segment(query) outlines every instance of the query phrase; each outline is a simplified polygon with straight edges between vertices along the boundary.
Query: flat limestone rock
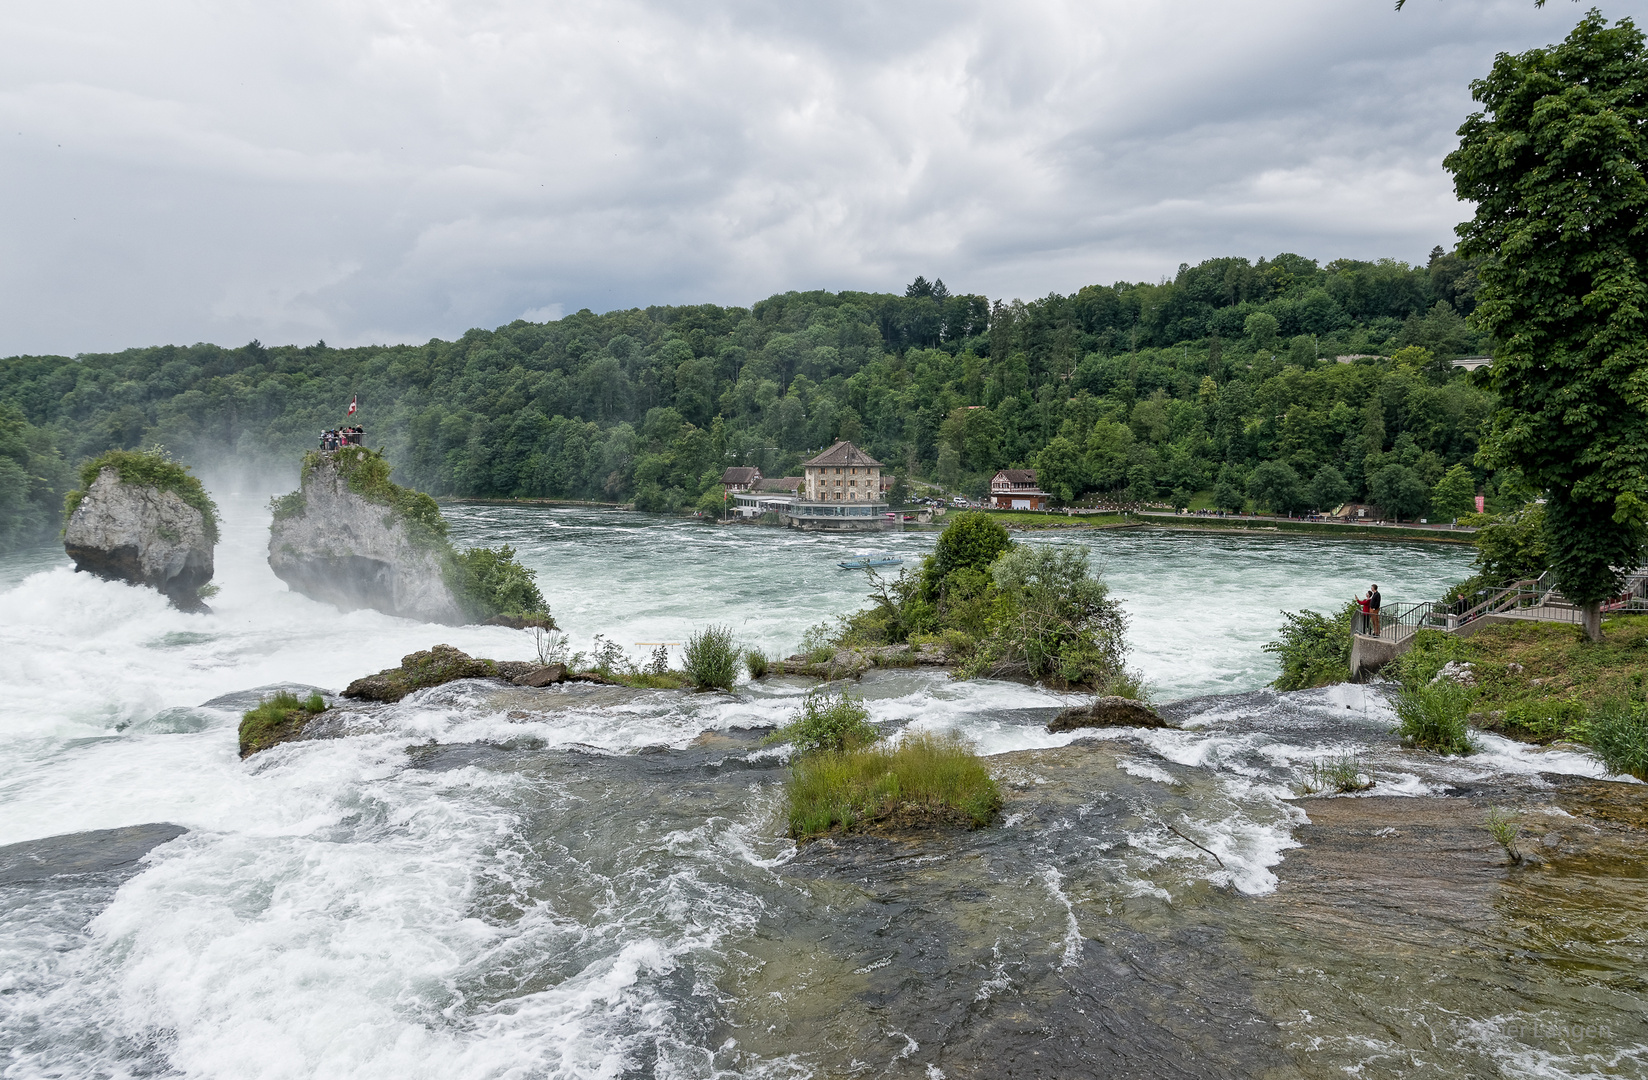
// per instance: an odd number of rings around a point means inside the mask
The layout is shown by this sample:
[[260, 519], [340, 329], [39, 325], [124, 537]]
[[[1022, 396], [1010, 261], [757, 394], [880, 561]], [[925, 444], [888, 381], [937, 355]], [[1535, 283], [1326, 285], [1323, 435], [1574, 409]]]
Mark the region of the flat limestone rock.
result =
[[769, 674], [792, 675], [830, 680], [849, 677], [858, 678], [874, 667], [909, 668], [924, 666], [948, 667], [954, 664], [954, 659], [944, 646], [936, 643], [927, 643], [919, 646], [899, 645], [839, 649], [830, 659], [819, 662], [809, 661], [805, 655], [795, 654], [786, 659], [770, 661]]
[[52, 879], [113, 872], [123, 876], [135, 870], [137, 862], [151, 850], [188, 832], [186, 828], [167, 822], [54, 836], [0, 847], [0, 887], [46, 882]]
[[1060, 712], [1046, 727], [1049, 732], [1060, 732], [1092, 727], [1124, 726], [1158, 728], [1170, 725], [1147, 704], [1136, 700], [1115, 696], [1101, 696], [1089, 705], [1068, 708]]
[[211, 580], [214, 570], [214, 549], [207, 537], [205, 516], [174, 493], [149, 486], [122, 482], [115, 467], [103, 467], [71, 516], [64, 533], [64, 548], [79, 570], [102, 578], [155, 588], [184, 611], [207, 611], [196, 593]]
[[560, 683], [567, 679], [568, 673], [565, 665], [558, 663], [535, 667], [511, 679], [514, 685], [526, 687], [540, 688]]

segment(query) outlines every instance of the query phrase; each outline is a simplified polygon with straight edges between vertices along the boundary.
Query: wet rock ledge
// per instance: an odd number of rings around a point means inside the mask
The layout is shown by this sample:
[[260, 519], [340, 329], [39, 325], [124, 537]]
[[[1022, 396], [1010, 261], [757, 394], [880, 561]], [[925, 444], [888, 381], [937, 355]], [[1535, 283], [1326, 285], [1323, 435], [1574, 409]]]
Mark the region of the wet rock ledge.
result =
[[[523, 687], [542, 688], [565, 682], [585, 682], [621, 685], [594, 672], [569, 672], [564, 664], [543, 664], [472, 657], [453, 646], [442, 644], [404, 656], [400, 665], [352, 681], [340, 697], [366, 702], [395, 703], [414, 692], [464, 679], [495, 678]], [[240, 749], [242, 759], [279, 744], [303, 739], [312, 723], [331, 710], [331, 706], [303, 705], [295, 696], [274, 723], [254, 719], [257, 708], [246, 713], [240, 728]]]

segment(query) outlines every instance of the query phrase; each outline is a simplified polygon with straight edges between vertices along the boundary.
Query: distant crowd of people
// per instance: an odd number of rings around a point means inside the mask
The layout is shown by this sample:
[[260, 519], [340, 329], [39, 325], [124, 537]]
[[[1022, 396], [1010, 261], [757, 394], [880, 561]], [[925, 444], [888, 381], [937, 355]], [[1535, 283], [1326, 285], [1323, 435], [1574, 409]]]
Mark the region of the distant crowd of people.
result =
[[321, 450], [335, 450], [344, 446], [355, 445], [364, 445], [364, 430], [358, 426], [324, 430], [321, 435]]

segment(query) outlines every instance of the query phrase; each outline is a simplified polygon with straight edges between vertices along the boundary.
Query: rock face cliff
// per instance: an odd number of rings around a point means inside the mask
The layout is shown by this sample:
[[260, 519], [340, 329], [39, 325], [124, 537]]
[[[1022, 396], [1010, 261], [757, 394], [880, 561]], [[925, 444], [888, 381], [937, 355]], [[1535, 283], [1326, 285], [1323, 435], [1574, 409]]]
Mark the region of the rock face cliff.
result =
[[153, 484], [123, 480], [118, 466], [109, 464], [98, 467], [93, 478], [78, 497], [64, 531], [65, 550], [79, 569], [103, 578], [154, 587], [184, 611], [206, 611], [198, 593], [210, 582], [214, 571], [215, 520], [175, 492]]
[[[352, 489], [350, 475], [374, 462], [368, 450], [347, 448], [306, 458], [301, 490], [276, 501], [269, 545], [269, 565], [295, 591], [346, 610], [370, 608], [397, 616], [450, 625], [472, 622], [443, 574], [448, 549], [443, 537], [421, 522], [415, 505], [411, 515], [385, 497], [380, 499]], [[415, 496], [426, 501], [436, 523], [440, 516], [428, 496]]]

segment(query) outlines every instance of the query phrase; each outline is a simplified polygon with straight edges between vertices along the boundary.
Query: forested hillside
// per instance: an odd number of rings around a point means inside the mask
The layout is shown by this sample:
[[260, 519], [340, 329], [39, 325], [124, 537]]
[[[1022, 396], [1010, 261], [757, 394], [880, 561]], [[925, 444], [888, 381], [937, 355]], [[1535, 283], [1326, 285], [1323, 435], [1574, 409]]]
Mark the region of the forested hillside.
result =
[[53, 531], [72, 464], [108, 449], [161, 445], [189, 463], [294, 461], [358, 394], [370, 445], [386, 447], [400, 482], [438, 495], [557, 497], [628, 502], [657, 511], [687, 508], [718, 497], [717, 479], [728, 464], [759, 464], [768, 475], [789, 474], [810, 450], [851, 438], [899, 472], [975, 493], [1000, 466], [1038, 466], [1059, 498], [1185, 499], [1212, 489], [1222, 504], [1304, 510], [1366, 495], [1402, 514], [1455, 513], [1488, 478], [1470, 464], [1492, 398], [1447, 360], [1485, 349], [1465, 324], [1477, 280], [1471, 264], [1437, 249], [1426, 267], [1391, 261], [1221, 258], [1181, 268], [1172, 282], [1085, 286], [1073, 295], [995, 304], [918, 278], [903, 295], [817, 292], [777, 294], [746, 309], [699, 305], [574, 314], [548, 324], [517, 323], [414, 346], [164, 346], [74, 357], [13, 357], [0, 362], [0, 540], [9, 546]]

